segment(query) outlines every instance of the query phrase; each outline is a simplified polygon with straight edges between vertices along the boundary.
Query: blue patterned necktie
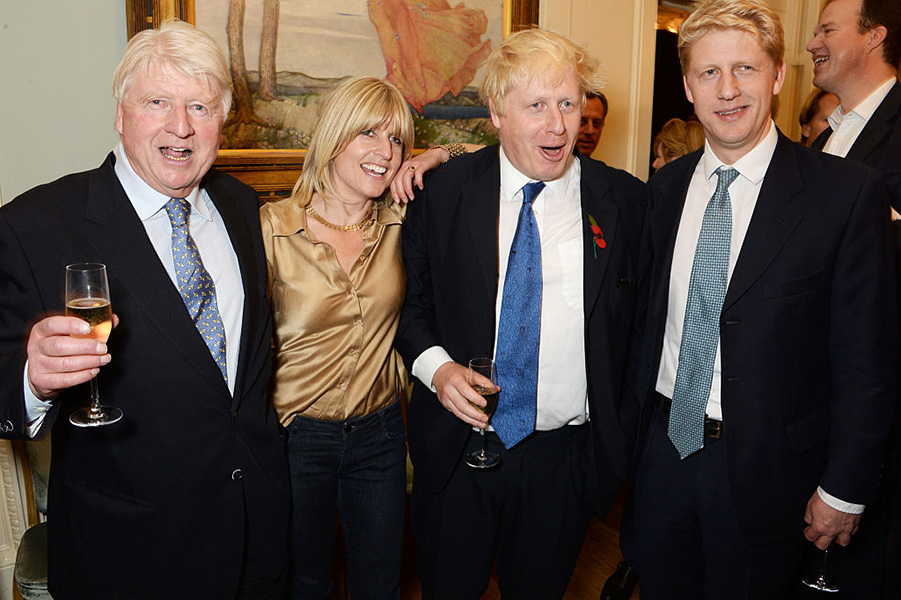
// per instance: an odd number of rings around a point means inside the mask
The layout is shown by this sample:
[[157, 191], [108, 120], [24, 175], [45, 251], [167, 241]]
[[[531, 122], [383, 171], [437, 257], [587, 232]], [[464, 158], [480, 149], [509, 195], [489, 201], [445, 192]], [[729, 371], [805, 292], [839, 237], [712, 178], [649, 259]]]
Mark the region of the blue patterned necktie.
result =
[[490, 423], [508, 450], [535, 430], [537, 405], [537, 388], [542, 290], [542, 279], [540, 238], [532, 203], [545, 186], [544, 182], [530, 182], [523, 187], [523, 202], [508, 259], [499, 323], [496, 353], [496, 368], [500, 393], [498, 406]]
[[732, 225], [731, 200], [727, 189], [739, 174], [735, 169], [720, 167], [716, 172], [718, 179], [716, 190], [706, 207], [698, 240], [691, 273], [668, 430], [668, 434], [682, 459], [703, 448], [705, 412], [712, 381], [713, 369], [719, 337], [719, 322], [727, 287]]
[[190, 205], [187, 200], [174, 198], [165, 205], [172, 229], [171, 237], [173, 258], [178, 288], [192, 320], [206, 343], [224, 378], [227, 382], [225, 333], [222, 320], [218, 310], [215, 287], [212, 277], [203, 265], [199, 251], [189, 231], [188, 220]]

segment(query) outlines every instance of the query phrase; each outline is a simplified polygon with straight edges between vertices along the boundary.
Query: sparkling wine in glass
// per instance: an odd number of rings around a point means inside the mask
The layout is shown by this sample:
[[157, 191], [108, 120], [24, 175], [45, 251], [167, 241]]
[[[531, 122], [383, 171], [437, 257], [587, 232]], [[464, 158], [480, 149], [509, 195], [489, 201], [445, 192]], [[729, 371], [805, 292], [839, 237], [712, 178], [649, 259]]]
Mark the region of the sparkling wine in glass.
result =
[[[91, 330], [88, 334], [74, 337], [90, 338], [103, 343], [107, 343], [112, 327], [112, 313], [109, 294], [109, 287], [105, 265], [98, 263], [80, 263], [66, 266], [66, 315], [80, 318], [90, 324]], [[91, 400], [90, 406], [76, 410], [70, 415], [69, 420], [73, 425], [81, 427], [92, 427], [108, 425], [119, 421], [123, 415], [122, 410], [116, 407], [100, 405], [98, 386], [96, 377], [90, 380]]]
[[822, 559], [819, 564], [817, 571], [813, 576], [806, 576], [802, 579], [802, 583], [808, 587], [820, 591], [831, 593], [836, 593], [840, 591], [839, 587], [830, 581], [828, 577], [828, 564], [829, 550], [828, 548], [822, 552]]
[[[477, 409], [490, 417], [496, 408], [498, 397], [497, 377], [493, 359], [487, 358], [477, 358], [469, 361], [469, 384], [486, 400], [487, 405], [483, 407], [473, 404]], [[498, 454], [493, 452], [487, 452], [485, 448], [485, 430], [480, 428], [481, 449], [470, 453], [465, 458], [467, 465], [474, 468], [481, 469], [491, 468], [500, 464], [500, 458]], [[482, 382], [476, 383], [473, 374], [479, 374], [491, 381], [490, 385], [486, 385]]]

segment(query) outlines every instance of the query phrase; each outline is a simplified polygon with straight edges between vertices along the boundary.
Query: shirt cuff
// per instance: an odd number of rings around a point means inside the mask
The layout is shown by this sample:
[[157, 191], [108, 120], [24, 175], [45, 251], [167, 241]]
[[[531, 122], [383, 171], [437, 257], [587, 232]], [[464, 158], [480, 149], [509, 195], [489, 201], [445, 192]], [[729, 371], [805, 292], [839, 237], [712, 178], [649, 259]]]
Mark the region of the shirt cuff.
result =
[[44, 401], [38, 398], [32, 391], [28, 381], [28, 364], [26, 360], [25, 367], [23, 373], [23, 385], [25, 412], [25, 419], [26, 423], [25, 427], [27, 436], [32, 439], [37, 437], [48, 414], [54, 407], [53, 401]]
[[835, 497], [826, 492], [823, 488], [818, 487], [817, 492], [821, 500], [829, 506], [841, 512], [852, 514], [862, 514], [865, 509], [865, 505], [849, 503]]
[[421, 353], [415, 360], [412, 366], [412, 374], [431, 390], [434, 394], [436, 390], [432, 383], [435, 372], [444, 364], [448, 362], [454, 362], [453, 360], [443, 347], [437, 346], [433, 346]]

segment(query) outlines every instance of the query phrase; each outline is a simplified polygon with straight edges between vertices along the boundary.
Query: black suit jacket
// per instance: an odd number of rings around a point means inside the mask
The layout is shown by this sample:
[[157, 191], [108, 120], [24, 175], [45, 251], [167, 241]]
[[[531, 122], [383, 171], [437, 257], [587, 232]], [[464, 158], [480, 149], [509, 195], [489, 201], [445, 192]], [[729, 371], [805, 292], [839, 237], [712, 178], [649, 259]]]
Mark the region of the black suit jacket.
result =
[[93, 429], [77, 429], [68, 423], [69, 412], [88, 403], [88, 384], [65, 391], [56, 401], [61, 409], [52, 431], [52, 461], [49, 490], [49, 569], [51, 593], [57, 598], [231, 598], [237, 587], [246, 535], [265, 540], [257, 549], [260, 560], [275, 575], [285, 566], [288, 505], [287, 468], [279, 425], [266, 395], [271, 366], [270, 347], [271, 319], [265, 298], [265, 266], [255, 193], [227, 175], [212, 171], [202, 180], [225, 223], [240, 266], [245, 296], [239, 358], [234, 394], [230, 394], [220, 372], [159, 259], [114, 172], [112, 154], [99, 169], [69, 176], [29, 191], [0, 210], [0, 422], [9, 422], [13, 436], [24, 436], [22, 388], [24, 345], [32, 323], [49, 313], [63, 313], [65, 264], [96, 261], [107, 264], [113, 310], [121, 318], [108, 343], [113, 362], [101, 369], [99, 387], [102, 401], [122, 408], [125, 418], [115, 425]]
[[[430, 175], [424, 192], [410, 205], [404, 227], [403, 252], [408, 283], [396, 344], [409, 367], [424, 350], [437, 345], [444, 347], [455, 361], [464, 365], [473, 356], [492, 356], [496, 323], [495, 306], [499, 276], [497, 231], [499, 210], [500, 166], [498, 148], [494, 146], [452, 161]], [[645, 186], [631, 175], [580, 156], [583, 225], [585, 338], [590, 416], [601, 512], [608, 510], [625, 475], [638, 407], [622, 400], [623, 379], [633, 314], [641, 223], [646, 205]], [[444, 409], [430, 389], [416, 380], [409, 412], [409, 439], [417, 484], [436, 492], [443, 488], [458, 462], [472, 428]], [[593, 216], [602, 230], [607, 246], [595, 252], [588, 216]]]
[[[741, 528], [749, 543], [767, 543], [799, 535], [807, 501], [818, 486], [844, 501], [866, 504], [873, 498], [894, 401], [895, 295], [887, 200], [877, 173], [865, 167], [799, 146], [781, 135], [769, 166], [725, 298], [720, 321], [720, 343], [722, 363], [722, 406], [730, 490]], [[689, 182], [703, 151], [699, 151], [663, 167], [648, 185], [651, 191], [645, 259], [650, 266], [649, 289], [644, 291], [646, 322], [637, 371], [637, 386], [644, 424], [652, 408], [664, 334], [674, 246]]]
[[[901, 82], [896, 81], [849, 150], [846, 158], [861, 162], [875, 169], [881, 173], [889, 193], [891, 203], [895, 210], [901, 212]], [[820, 150], [824, 147], [833, 130], [828, 128], [814, 141], [813, 148]]]

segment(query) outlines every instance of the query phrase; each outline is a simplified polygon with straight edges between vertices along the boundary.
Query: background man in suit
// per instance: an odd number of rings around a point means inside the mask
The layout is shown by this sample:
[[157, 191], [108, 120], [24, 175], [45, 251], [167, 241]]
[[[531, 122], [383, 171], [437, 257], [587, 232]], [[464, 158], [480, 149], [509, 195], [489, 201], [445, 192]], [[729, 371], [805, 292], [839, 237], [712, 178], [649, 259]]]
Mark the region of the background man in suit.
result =
[[586, 95], [585, 105], [581, 114], [580, 125], [576, 145], [577, 149], [583, 156], [590, 157], [598, 145], [604, 127], [608, 109], [608, 100], [602, 91], [590, 92]]
[[[412, 520], [418, 546], [424, 598], [478, 599], [487, 585], [497, 542], [501, 593], [510, 598], [559, 598], [564, 594], [593, 510], [607, 511], [625, 475], [638, 407], [620, 402], [632, 318], [638, 242], [645, 203], [643, 185], [628, 174], [573, 154], [585, 92], [598, 87], [594, 63], [580, 47], [555, 34], [533, 29], [512, 35], [487, 60], [481, 94], [499, 131], [500, 144], [454, 159], [431, 174], [405, 221], [403, 251], [409, 286], [396, 343], [416, 379], [409, 415], [409, 437], [415, 470]], [[467, 382], [467, 360], [484, 355], [497, 358], [501, 396], [487, 439], [488, 450], [500, 453], [501, 465], [487, 471], [466, 466], [463, 456], [480, 445], [475, 427], [486, 427], [488, 419], [472, 405], [485, 403]]]
[[[265, 296], [265, 266], [256, 194], [235, 180], [211, 169], [231, 99], [227, 61], [211, 37], [175, 20], [132, 38], [113, 79], [120, 143], [98, 169], [69, 176], [29, 191], [0, 210], [0, 419], [11, 424], [13, 436], [30, 437], [53, 428], [49, 504], [49, 585], [54, 598], [278, 598], [285, 562], [288, 502], [287, 471], [277, 420], [268, 400], [271, 324]], [[89, 332], [85, 321], [59, 315], [63, 310], [65, 264], [90, 261], [107, 264], [112, 305], [120, 320], [107, 345], [73, 336]], [[87, 381], [99, 373], [102, 400], [125, 411], [121, 422], [99, 428], [75, 428], [68, 423], [68, 414], [87, 403]], [[223, 323], [226, 343], [210, 347], [198, 330], [182, 296], [201, 279], [216, 287], [200, 315]], [[172, 260], [174, 251], [198, 249], [199, 261]], [[177, 263], [195, 270], [176, 286]]]
[[[828, 0], [822, 12], [814, 36], [807, 47], [814, 61], [814, 84], [836, 95], [841, 105], [828, 115], [829, 127], [814, 142], [814, 147], [831, 154], [863, 162], [881, 173], [888, 189], [895, 219], [901, 218], [898, 212], [901, 208], [901, 86], [897, 81], [897, 70], [901, 57], [901, 7], [896, 0]], [[901, 422], [896, 414], [893, 437], [880, 492], [862, 520], [858, 539], [847, 549], [836, 553], [833, 562], [833, 578], [850, 597], [879, 598], [883, 563], [890, 566], [886, 573], [898, 583], [895, 566], [901, 561], [901, 540], [896, 533], [893, 556], [884, 557], [885, 538], [891, 512], [895, 513], [896, 532], [901, 532], [901, 488], [891, 495], [891, 485], [898, 480], [898, 445], [901, 441]], [[897, 245], [901, 243], [901, 222], [894, 222], [893, 227]]]
[[839, 97], [840, 105], [829, 117], [830, 127], [814, 142], [814, 147], [831, 154], [860, 161], [880, 171], [888, 189], [893, 208], [901, 212], [901, 87], [897, 81], [897, 70], [901, 61], [901, 12], [897, 0], [827, 0], [813, 38], [807, 47], [814, 61], [814, 85]]
[[687, 95], [705, 129], [706, 148], [664, 167], [652, 180], [646, 255], [650, 270], [646, 318], [638, 366], [643, 441], [636, 479], [636, 494], [642, 598], [782, 598], [791, 580], [804, 535], [821, 549], [833, 542], [848, 544], [862, 509], [875, 492], [894, 396], [895, 311], [887, 199], [875, 171], [800, 147], [780, 134], [771, 120], [771, 99], [782, 87], [785, 72], [783, 32], [776, 13], [757, 0], [708, 0], [700, 4], [679, 29], [679, 52]]

